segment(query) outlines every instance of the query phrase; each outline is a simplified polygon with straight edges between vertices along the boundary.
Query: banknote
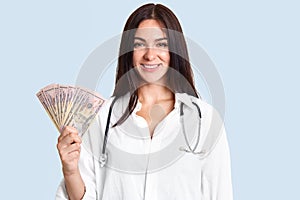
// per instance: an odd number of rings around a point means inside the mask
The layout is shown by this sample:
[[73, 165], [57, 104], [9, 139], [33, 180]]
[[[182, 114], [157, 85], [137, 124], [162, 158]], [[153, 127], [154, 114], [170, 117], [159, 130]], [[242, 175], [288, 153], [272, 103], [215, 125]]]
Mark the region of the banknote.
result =
[[50, 84], [40, 90], [36, 95], [47, 113], [59, 131], [65, 126], [72, 126], [76, 128], [81, 136], [86, 132], [89, 126], [92, 122], [105, 100], [103, 97], [96, 92], [86, 88], [78, 86], [66, 85], [54, 84]]
[[55, 125], [57, 129], [59, 129], [58, 124], [54, 116], [53, 115], [52, 111], [51, 111], [49, 106], [45, 98], [44, 99], [44, 94], [41, 92], [40, 91], [37, 95], [38, 98], [46, 111], [48, 115]]

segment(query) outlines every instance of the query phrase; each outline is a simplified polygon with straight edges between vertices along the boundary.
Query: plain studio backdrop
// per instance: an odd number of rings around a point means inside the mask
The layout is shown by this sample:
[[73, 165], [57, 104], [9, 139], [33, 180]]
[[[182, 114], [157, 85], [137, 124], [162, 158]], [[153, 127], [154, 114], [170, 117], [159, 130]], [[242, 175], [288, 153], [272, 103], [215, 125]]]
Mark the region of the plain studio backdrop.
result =
[[[299, 12], [300, 5], [296, 0], [276, 1], [267, 0], [237, 1], [181, 1], [160, 1], [173, 10], [178, 17], [187, 36], [201, 46], [214, 62], [223, 82], [226, 98], [225, 122], [231, 151], [234, 196], [236, 200], [271, 199], [300, 199], [299, 191], [300, 169], [299, 158], [300, 148], [299, 115], [300, 111], [299, 78], [300, 71], [299, 50], [300, 45]], [[0, 146], [1, 158], [1, 199], [53, 199], [58, 185], [62, 177], [60, 161], [56, 149], [58, 133], [34, 94], [48, 83], [74, 84], [82, 64], [94, 49], [110, 38], [120, 33], [129, 14], [135, 9], [146, 2], [140, 1], [97, 1], [93, 0], [85, 1], [52, 1], [17, 0], [13, 1], [0, 1], [0, 22], [1, 112], [1, 142]], [[104, 97], [108, 98], [111, 93], [115, 69], [109, 68], [98, 88]], [[198, 77], [197, 85], [202, 96], [209, 101], [209, 91]]]

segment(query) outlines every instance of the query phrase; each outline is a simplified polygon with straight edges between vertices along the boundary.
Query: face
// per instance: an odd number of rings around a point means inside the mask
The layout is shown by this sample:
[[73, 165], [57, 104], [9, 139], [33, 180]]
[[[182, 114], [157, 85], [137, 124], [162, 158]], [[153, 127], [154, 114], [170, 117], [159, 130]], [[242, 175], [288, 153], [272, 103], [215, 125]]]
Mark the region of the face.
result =
[[158, 21], [154, 20], [143, 20], [139, 25], [135, 34], [134, 42], [133, 61], [134, 67], [136, 67], [138, 71], [141, 76], [145, 81], [150, 83], [163, 81], [164, 76], [167, 72], [170, 61], [170, 56], [169, 52], [168, 43], [165, 32], [163, 31], [163, 27]]

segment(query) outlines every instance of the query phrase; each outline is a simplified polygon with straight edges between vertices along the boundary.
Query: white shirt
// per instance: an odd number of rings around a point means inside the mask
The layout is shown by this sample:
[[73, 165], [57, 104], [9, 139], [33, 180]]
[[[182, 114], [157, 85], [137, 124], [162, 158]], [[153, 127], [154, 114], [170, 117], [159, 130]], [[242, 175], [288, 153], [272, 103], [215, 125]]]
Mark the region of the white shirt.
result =
[[[107, 163], [104, 168], [100, 167], [99, 160], [109, 108], [112, 98], [105, 102], [93, 123], [83, 137], [83, 143], [79, 163], [80, 172], [86, 187], [86, 192], [83, 199], [125, 200], [232, 200], [232, 191], [230, 161], [230, 155], [225, 130], [221, 119], [215, 109], [200, 99], [181, 93], [175, 93], [175, 108], [158, 124], [151, 139], [146, 120], [135, 114], [141, 107], [139, 101], [133, 112], [123, 124], [109, 129], [106, 151], [108, 155]], [[121, 116], [128, 106], [129, 94], [116, 101], [113, 109], [110, 122], [111, 127]], [[68, 199], [64, 182], [62, 180], [56, 195], [56, 199]], [[197, 143], [198, 129], [201, 120], [200, 140], [195, 150], [196, 154], [182, 150], [187, 149], [189, 144], [192, 150]], [[183, 123], [188, 142], [185, 141], [180, 120], [180, 106], [183, 102]], [[199, 118], [199, 114], [193, 102], [197, 104], [201, 111], [202, 119]]]

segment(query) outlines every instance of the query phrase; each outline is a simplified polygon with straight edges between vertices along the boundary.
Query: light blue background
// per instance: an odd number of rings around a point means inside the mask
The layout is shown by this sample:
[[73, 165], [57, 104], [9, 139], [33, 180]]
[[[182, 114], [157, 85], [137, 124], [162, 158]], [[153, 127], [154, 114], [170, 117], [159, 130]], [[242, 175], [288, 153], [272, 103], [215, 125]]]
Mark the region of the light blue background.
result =
[[[300, 111], [299, 74], [300, 63], [299, 58], [300, 45], [299, 12], [300, 5], [296, 0], [274, 1], [268, 0], [236, 1], [162, 1], [176, 13], [182, 24], [185, 34], [203, 47], [214, 61], [223, 80], [226, 96], [226, 124], [231, 151], [234, 193], [235, 199], [242, 200], [265, 199], [300, 199], [299, 188], [300, 173], [299, 154], [299, 115]], [[0, 145], [1, 161], [0, 179], [1, 183], [0, 199], [54, 199], [56, 189], [62, 176], [60, 162], [56, 149], [58, 133], [35, 96], [36, 92], [42, 87], [50, 83], [74, 84], [80, 67], [91, 51], [103, 42], [121, 31], [127, 16], [144, 1], [74, 1], [69, 0], [57, 1], [11, 0], [0, 3], [0, 43], [1, 91], [1, 141]], [[103, 88], [109, 88], [112, 81]]]

